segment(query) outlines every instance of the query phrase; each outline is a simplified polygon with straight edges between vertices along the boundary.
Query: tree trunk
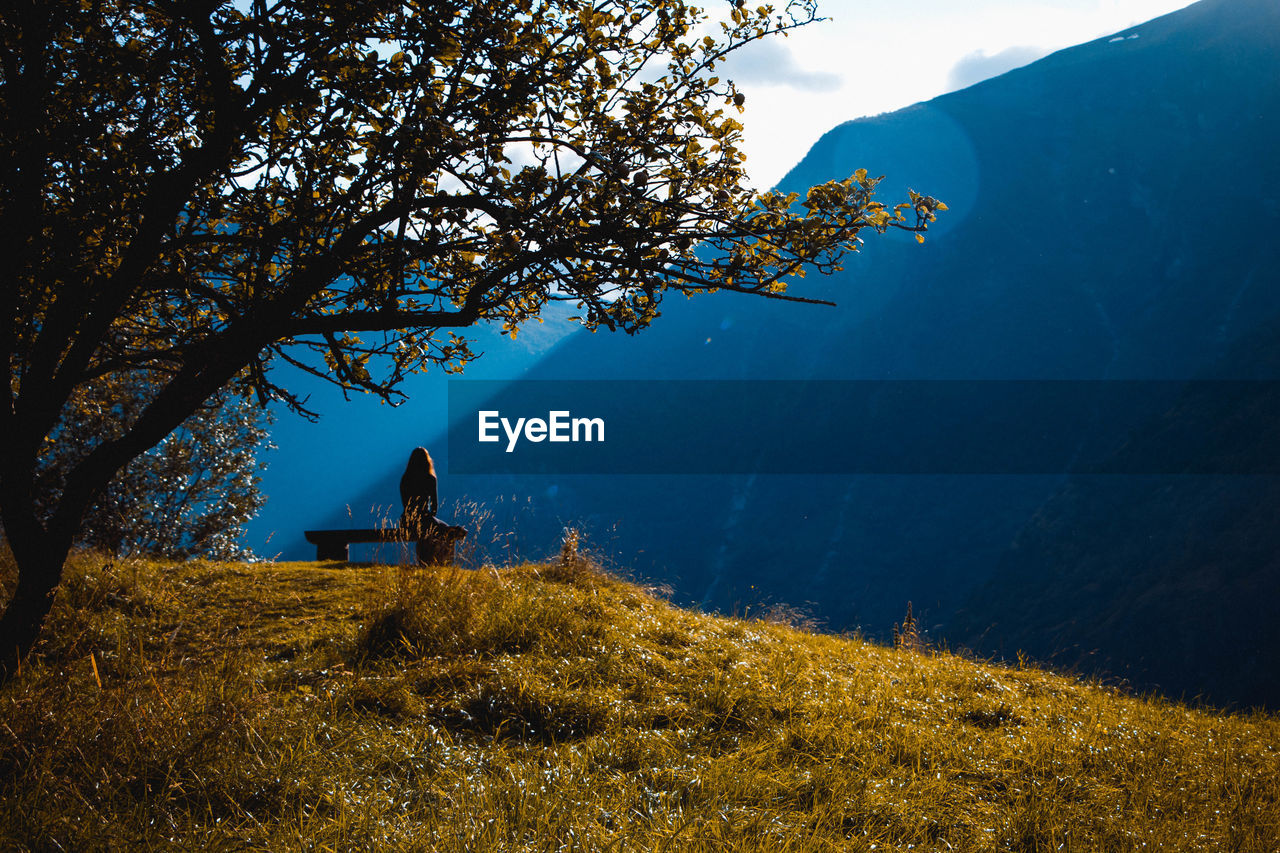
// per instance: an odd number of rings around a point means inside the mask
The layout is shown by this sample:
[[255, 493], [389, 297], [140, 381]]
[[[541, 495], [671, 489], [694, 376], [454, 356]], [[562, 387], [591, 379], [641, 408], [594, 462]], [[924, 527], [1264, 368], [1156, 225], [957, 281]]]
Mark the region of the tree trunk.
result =
[[34, 459], [25, 467], [16, 465], [14, 459], [9, 459], [4, 471], [10, 475], [0, 491], [0, 516], [3, 520], [5, 536], [18, 570], [17, 585], [0, 618], [0, 686], [16, 677], [23, 660], [34, 645], [53, 603], [53, 597], [61, 581], [64, 565], [74, 540], [76, 526], [70, 519], [78, 519], [91, 495], [92, 491], [64, 492], [62, 502], [68, 511], [59, 523], [42, 524], [37, 518], [29, 472], [35, 469]]
[[17, 676], [21, 664], [35, 643], [45, 619], [51, 608], [54, 594], [60, 582], [69, 547], [59, 547], [51, 543], [44, 543], [44, 547], [32, 547], [30, 542], [26, 547], [14, 549], [19, 571], [17, 586], [0, 619], [0, 686]]

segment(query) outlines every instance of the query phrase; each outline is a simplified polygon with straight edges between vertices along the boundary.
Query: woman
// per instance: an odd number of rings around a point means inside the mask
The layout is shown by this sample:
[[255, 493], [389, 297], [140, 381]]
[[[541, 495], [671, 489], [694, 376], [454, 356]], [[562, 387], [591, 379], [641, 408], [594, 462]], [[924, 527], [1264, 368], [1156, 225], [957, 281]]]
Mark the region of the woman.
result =
[[400, 492], [404, 509], [398, 525], [408, 538], [416, 540], [418, 561], [424, 563], [438, 563], [452, 559], [453, 542], [467, 535], [464, 528], [449, 525], [437, 518], [438, 503], [437, 479], [433, 461], [425, 448], [419, 446], [411, 452], [408, 463], [400, 481]]

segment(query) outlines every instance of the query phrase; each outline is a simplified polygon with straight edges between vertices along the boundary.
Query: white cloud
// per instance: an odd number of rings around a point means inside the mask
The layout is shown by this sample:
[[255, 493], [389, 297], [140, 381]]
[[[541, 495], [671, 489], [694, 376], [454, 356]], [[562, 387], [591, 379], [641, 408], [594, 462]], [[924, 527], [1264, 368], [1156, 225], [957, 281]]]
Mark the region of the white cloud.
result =
[[1046, 55], [1051, 51], [1042, 48], [1029, 46], [1013, 46], [989, 55], [983, 50], [974, 51], [961, 58], [951, 69], [948, 75], [948, 89], [953, 90], [962, 89], [1032, 62]]
[[839, 89], [843, 82], [840, 74], [827, 71], [807, 70], [801, 67], [786, 44], [779, 39], [773, 38], [752, 43], [731, 55], [723, 67], [723, 76], [733, 79], [737, 83], [784, 87], [814, 93], [831, 92]]

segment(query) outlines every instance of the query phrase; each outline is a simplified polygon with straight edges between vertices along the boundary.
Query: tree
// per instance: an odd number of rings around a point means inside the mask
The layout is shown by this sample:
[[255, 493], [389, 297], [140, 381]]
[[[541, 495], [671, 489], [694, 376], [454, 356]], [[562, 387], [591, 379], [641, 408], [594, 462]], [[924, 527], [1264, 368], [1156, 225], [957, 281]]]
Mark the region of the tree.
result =
[[[241, 544], [246, 525], [266, 501], [259, 489], [261, 464], [258, 453], [268, 447], [270, 412], [242, 396], [208, 401], [156, 446], [129, 462], [111, 480], [85, 512], [76, 538], [77, 544], [116, 555], [124, 554], [176, 559], [203, 556], [218, 559], [244, 559], [253, 555]], [[79, 389], [75, 403], [64, 410], [63, 418], [46, 443], [37, 464], [35, 489], [38, 518], [45, 519], [55, 510], [67, 473], [101, 442], [117, 437], [122, 424], [131, 423], [154, 391], [133, 377], [131, 383], [101, 382]]]
[[[405, 374], [431, 367], [458, 372], [473, 356], [459, 330], [480, 323], [498, 323], [511, 334], [552, 300], [576, 302], [583, 325], [635, 332], [657, 318], [663, 293], [731, 290], [788, 300], [787, 283], [807, 269], [835, 271], [866, 229], [924, 229], [942, 204], [917, 194], [891, 210], [872, 199], [876, 181], [865, 172], [813, 188], [805, 198], [750, 190], [740, 149], [742, 94], [715, 69], [733, 49], [815, 20], [814, 0], [750, 9], [737, 0], [714, 19], [679, 0], [370, 0], [366, 2], [114, 0], [19, 0], [0, 11], [0, 229], [8, 244], [0, 296], [0, 340], [7, 375], [1, 412], [0, 515], [19, 570], [18, 585], [0, 621], [0, 680], [34, 643], [84, 513], [116, 473], [223, 389], [306, 409], [272, 368], [284, 362], [353, 389], [393, 399]], [[76, 463], [46, 516], [39, 515], [35, 475], [40, 448], [86, 383], [143, 375], [155, 390], [133, 418]]]

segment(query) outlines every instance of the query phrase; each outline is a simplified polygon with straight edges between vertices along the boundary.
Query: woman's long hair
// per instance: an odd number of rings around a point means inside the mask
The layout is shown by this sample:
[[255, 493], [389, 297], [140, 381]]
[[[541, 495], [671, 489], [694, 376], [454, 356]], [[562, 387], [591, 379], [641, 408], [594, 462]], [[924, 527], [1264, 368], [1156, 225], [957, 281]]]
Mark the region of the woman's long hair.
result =
[[435, 477], [436, 473], [433, 461], [427, 450], [422, 447], [417, 447], [411, 453], [402, 479], [412, 482], [419, 482], [427, 476]]

